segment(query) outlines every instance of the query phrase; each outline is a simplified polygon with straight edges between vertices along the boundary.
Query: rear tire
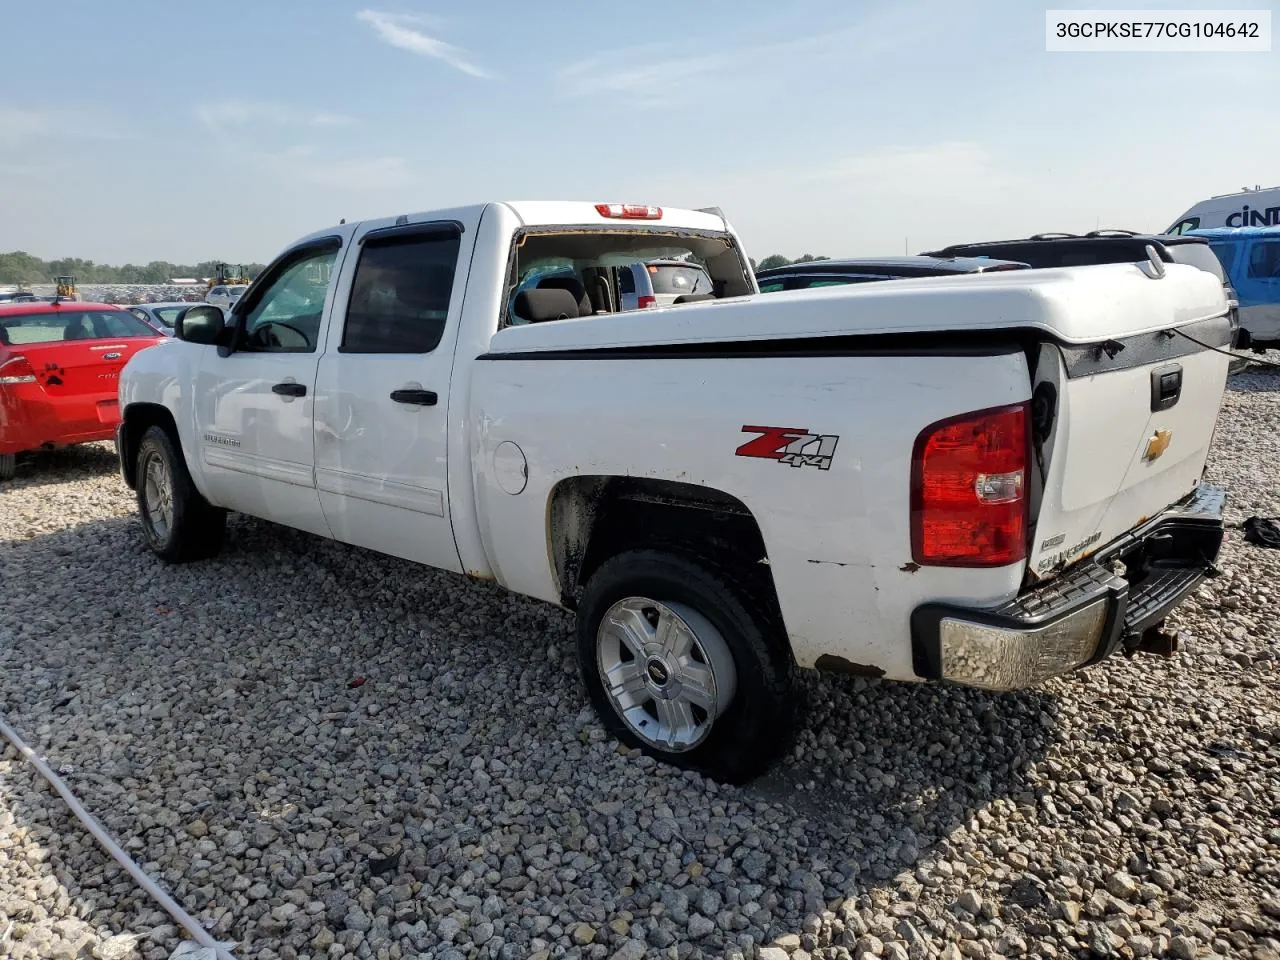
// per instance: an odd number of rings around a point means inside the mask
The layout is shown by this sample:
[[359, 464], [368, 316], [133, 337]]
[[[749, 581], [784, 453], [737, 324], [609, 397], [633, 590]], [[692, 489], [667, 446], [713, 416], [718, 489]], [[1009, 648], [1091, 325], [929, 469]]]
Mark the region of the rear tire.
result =
[[0, 481], [10, 480], [14, 478], [16, 474], [16, 454], [0, 454]]
[[594, 708], [604, 725], [620, 740], [664, 762], [702, 772], [718, 780], [740, 784], [764, 772], [790, 746], [796, 712], [792, 658], [776, 622], [731, 573], [702, 558], [650, 549], [624, 551], [606, 562], [589, 578], [578, 614], [577, 643], [582, 678]]
[[162, 426], [152, 426], [144, 434], [138, 448], [136, 463], [136, 492], [140, 519], [148, 545], [157, 556], [169, 563], [183, 563], [212, 557], [221, 550], [225, 529], [226, 511], [212, 506], [196, 489], [181, 453], [168, 432]]

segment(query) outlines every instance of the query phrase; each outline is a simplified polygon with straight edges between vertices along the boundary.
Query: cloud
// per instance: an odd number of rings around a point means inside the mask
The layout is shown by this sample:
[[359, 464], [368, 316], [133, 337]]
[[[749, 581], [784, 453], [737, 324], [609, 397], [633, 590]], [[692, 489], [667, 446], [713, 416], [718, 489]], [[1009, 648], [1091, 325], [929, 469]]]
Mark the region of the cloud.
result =
[[943, 30], [935, 11], [945, 7], [945, 0], [912, 0], [877, 9], [849, 4], [856, 13], [853, 20], [846, 17], [823, 33], [796, 36], [793, 14], [785, 9], [782, 19], [743, 21], [736, 31], [703, 37], [687, 36], [662, 44], [652, 43], [609, 50], [566, 65], [554, 74], [563, 94], [576, 97], [623, 96], [634, 106], [651, 108], [673, 104], [673, 95], [686, 103], [694, 93], [707, 97], [714, 92], [740, 101], [759, 89], [784, 89], [795, 86], [798, 63], [808, 75], [821, 65], [881, 71], [886, 60], [895, 66], [908, 50]]
[[262, 152], [240, 155], [241, 159], [257, 166], [264, 172], [287, 181], [358, 193], [378, 192], [403, 189], [416, 183], [415, 171], [405, 158], [398, 156], [337, 156], [308, 144], [299, 144], [277, 152]]
[[40, 141], [97, 140], [123, 140], [126, 134], [114, 128], [109, 119], [101, 114], [81, 109], [67, 108], [46, 108], [36, 109], [0, 104], [0, 150], [23, 148]]
[[278, 126], [304, 125], [324, 127], [342, 125], [353, 122], [351, 117], [331, 112], [312, 113], [305, 109], [270, 101], [249, 101], [232, 99], [201, 105], [196, 110], [196, 116], [206, 126], [215, 130], [246, 126], [252, 124], [268, 124]]
[[731, 66], [732, 58], [724, 53], [662, 59], [653, 59], [653, 47], [641, 47], [591, 57], [565, 67], [555, 74], [563, 92], [573, 96], [624, 96], [637, 107], [653, 108], [671, 102], [671, 91], [680, 89], [693, 82], [706, 79]]
[[379, 38], [390, 45], [420, 55], [440, 60], [460, 71], [477, 78], [490, 79], [494, 74], [471, 63], [466, 51], [428, 35], [408, 24], [425, 24], [425, 19], [364, 9], [357, 13], [357, 19], [370, 25]]

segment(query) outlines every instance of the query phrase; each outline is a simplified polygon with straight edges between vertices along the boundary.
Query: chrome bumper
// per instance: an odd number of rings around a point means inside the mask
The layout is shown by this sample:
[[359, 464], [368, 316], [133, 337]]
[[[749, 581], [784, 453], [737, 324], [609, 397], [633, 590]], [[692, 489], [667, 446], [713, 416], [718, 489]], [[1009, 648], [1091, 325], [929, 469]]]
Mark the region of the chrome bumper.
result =
[[991, 690], [1018, 690], [1100, 660], [1119, 650], [1136, 651], [1145, 633], [1161, 624], [1168, 613], [1213, 572], [1222, 541], [1225, 492], [1202, 484], [1190, 497], [1121, 537], [1054, 580], [1031, 589], [996, 609], [977, 609], [942, 603], [925, 604], [913, 612], [912, 623], [914, 670], [920, 678], [950, 681]]

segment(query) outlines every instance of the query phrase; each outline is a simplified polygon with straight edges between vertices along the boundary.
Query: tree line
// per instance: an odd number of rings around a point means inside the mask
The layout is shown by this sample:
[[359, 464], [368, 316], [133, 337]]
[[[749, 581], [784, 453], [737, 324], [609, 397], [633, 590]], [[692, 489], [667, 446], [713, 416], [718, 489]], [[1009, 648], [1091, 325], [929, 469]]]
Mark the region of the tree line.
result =
[[[65, 275], [74, 276], [78, 284], [142, 284], [165, 283], [175, 278], [200, 278], [214, 276], [216, 261], [203, 261], [193, 265], [154, 261], [144, 265], [131, 264], [112, 266], [78, 258], [66, 258], [47, 261], [22, 251], [0, 253], [0, 284], [50, 284], [55, 276]], [[256, 276], [263, 268], [263, 264], [244, 264], [250, 277]]]
[[[66, 258], [47, 261], [22, 251], [0, 253], [0, 284], [52, 284], [54, 276], [65, 275], [73, 276], [80, 284], [142, 284], [165, 283], [174, 278], [200, 278], [214, 276], [216, 261], [203, 261], [193, 265], [154, 261], [144, 265], [129, 264], [112, 266], [78, 258]], [[752, 269], [757, 271], [788, 265], [830, 259], [825, 256], [803, 255], [793, 261], [778, 253], [758, 261], [751, 259]], [[245, 264], [249, 277], [256, 276], [265, 266], [261, 264]]]
[[793, 264], [805, 263], [830, 259], [826, 256], [816, 256], [809, 254], [805, 254], [795, 260], [791, 260], [779, 254], [775, 254], [764, 258], [757, 263], [753, 258], [751, 262], [753, 271], [757, 271], [776, 268]]

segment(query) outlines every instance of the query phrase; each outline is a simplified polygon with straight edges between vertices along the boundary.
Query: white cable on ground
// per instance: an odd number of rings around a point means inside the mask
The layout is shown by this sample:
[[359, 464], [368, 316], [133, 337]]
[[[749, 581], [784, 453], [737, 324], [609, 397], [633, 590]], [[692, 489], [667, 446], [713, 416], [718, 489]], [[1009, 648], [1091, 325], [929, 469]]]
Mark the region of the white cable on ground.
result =
[[226, 947], [218, 942], [193, 918], [140, 868], [81, 804], [57, 775], [19, 736], [1, 717], [0, 732], [30, 762], [59, 794], [71, 810], [95, 838], [158, 904], [203, 947], [209, 949], [218, 960], [237, 960]]

